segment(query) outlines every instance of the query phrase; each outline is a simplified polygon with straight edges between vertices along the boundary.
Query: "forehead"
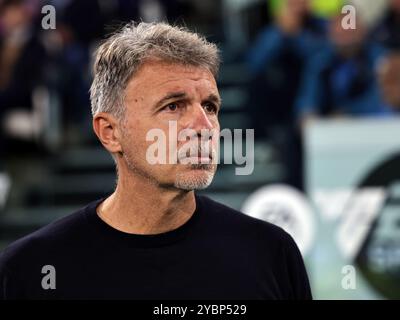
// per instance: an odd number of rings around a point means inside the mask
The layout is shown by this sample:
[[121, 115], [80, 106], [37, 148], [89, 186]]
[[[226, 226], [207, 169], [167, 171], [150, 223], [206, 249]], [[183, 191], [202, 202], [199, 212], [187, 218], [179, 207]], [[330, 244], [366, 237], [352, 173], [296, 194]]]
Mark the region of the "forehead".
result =
[[217, 87], [215, 79], [211, 72], [205, 68], [193, 66], [188, 66], [174, 63], [170, 63], [156, 60], [151, 60], [144, 63], [128, 83], [127, 88], [127, 96], [135, 96], [139, 95], [144, 96], [148, 96], [161, 95], [167, 91], [176, 90], [184, 90], [189, 94], [193, 92], [203, 93], [207, 94], [211, 93], [217, 93]]

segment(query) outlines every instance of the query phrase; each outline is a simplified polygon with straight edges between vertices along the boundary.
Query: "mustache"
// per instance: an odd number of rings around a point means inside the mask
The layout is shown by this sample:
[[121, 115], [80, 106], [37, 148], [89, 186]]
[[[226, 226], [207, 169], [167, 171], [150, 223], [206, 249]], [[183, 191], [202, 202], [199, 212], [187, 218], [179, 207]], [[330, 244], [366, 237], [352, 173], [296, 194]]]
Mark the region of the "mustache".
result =
[[207, 157], [211, 160], [216, 159], [217, 155], [217, 151], [215, 147], [211, 145], [205, 146], [198, 146], [200, 145], [187, 143], [178, 149], [178, 153], [177, 155], [178, 161], [181, 160], [189, 158], [199, 158], [197, 157], [207, 158]]

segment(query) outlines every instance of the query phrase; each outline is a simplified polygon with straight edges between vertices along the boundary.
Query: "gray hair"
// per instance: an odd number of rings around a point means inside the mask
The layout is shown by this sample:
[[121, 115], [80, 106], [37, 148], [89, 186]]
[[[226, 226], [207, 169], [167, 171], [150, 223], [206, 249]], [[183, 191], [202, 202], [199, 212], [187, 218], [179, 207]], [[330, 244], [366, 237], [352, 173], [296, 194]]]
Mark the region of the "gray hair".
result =
[[218, 47], [214, 44], [209, 42], [201, 35], [191, 32], [184, 27], [172, 26], [166, 23], [140, 23], [130, 22], [120, 30], [111, 35], [96, 51], [93, 71], [94, 77], [90, 90], [91, 107], [92, 115], [102, 112], [109, 112], [121, 120], [124, 115], [124, 91], [129, 81], [142, 64], [149, 58], [156, 58], [168, 62], [207, 68], [216, 78], [218, 73], [220, 61]]

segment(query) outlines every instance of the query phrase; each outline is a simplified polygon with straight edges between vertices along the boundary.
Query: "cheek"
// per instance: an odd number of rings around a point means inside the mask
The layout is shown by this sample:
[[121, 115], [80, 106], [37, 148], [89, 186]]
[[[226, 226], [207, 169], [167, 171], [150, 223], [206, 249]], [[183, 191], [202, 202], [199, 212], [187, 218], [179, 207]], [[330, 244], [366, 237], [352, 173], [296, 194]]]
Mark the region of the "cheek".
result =
[[125, 146], [129, 148], [133, 148], [138, 151], [142, 148], [147, 144], [146, 139], [147, 130], [143, 126], [143, 124], [138, 121], [131, 121], [125, 125], [123, 134], [124, 136], [124, 142]]
[[219, 131], [220, 130], [220, 126], [218, 116], [217, 116], [215, 120], [215, 128]]
[[212, 142], [212, 146], [214, 150], [217, 150], [219, 147], [219, 135], [217, 136], [213, 136]]
[[211, 140], [211, 146], [215, 151], [219, 147], [220, 137], [220, 132], [219, 125], [217, 129], [216, 127], [212, 132], [213, 132]]

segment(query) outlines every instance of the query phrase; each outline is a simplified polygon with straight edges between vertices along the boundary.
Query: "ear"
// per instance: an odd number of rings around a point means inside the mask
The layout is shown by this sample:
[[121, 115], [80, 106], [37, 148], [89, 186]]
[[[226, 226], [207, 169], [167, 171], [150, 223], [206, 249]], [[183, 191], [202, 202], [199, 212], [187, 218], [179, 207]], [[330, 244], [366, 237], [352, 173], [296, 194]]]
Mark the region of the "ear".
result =
[[122, 153], [121, 138], [121, 130], [119, 122], [114, 116], [108, 113], [101, 112], [95, 115], [92, 122], [94, 131], [97, 136], [104, 147], [112, 154], [117, 153]]

